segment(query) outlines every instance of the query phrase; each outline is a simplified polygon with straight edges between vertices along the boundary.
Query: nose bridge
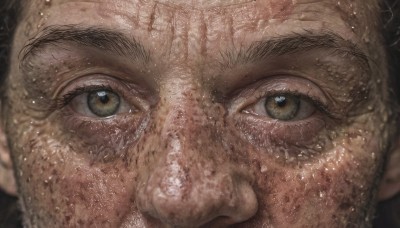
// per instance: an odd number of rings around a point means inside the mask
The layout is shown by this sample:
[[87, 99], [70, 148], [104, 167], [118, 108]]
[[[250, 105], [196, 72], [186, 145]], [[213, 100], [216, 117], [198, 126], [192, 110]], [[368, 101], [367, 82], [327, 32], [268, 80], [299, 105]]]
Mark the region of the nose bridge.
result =
[[214, 151], [223, 151], [219, 144], [215, 144], [215, 137], [210, 137], [216, 125], [206, 120], [208, 115], [202, 107], [206, 101], [200, 99], [196, 91], [191, 85], [182, 85], [185, 89], [172, 89], [173, 93], [170, 94], [169, 99], [166, 105], [165, 118], [163, 122], [160, 137], [163, 150], [159, 152], [160, 159], [158, 165], [155, 169], [156, 178], [160, 178], [160, 190], [170, 197], [187, 198], [191, 194], [193, 187], [198, 188], [199, 182], [193, 182], [193, 178], [200, 180], [205, 178], [204, 174], [215, 172], [216, 166], [214, 159], [210, 159], [212, 155], [211, 151], [204, 147], [205, 142], [212, 145]]
[[[136, 194], [138, 208], [144, 213], [172, 226], [193, 227], [199, 226], [209, 222], [218, 217], [228, 218], [232, 221], [242, 221], [250, 217], [255, 213], [257, 206], [255, 195], [248, 183], [243, 182], [234, 176], [230, 167], [225, 165], [223, 157], [224, 149], [222, 145], [215, 136], [218, 121], [209, 122], [209, 112], [202, 107], [209, 107], [203, 104], [208, 102], [199, 98], [194, 88], [186, 85], [185, 89], [172, 89], [167, 102], [163, 105], [164, 109], [160, 111], [163, 117], [159, 123], [160, 129], [158, 150], [154, 153], [158, 159], [146, 179], [141, 182]], [[241, 205], [246, 203], [246, 207], [239, 209]]]

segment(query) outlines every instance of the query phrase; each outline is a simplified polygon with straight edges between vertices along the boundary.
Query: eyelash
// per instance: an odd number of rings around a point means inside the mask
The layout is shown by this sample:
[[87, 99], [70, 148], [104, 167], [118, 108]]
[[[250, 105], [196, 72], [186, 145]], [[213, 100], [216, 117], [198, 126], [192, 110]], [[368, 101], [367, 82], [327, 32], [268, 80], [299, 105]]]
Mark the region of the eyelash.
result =
[[287, 90], [285, 91], [280, 91], [264, 92], [258, 93], [253, 97], [255, 98], [250, 100], [254, 101], [249, 105], [248, 105], [241, 109], [241, 112], [244, 112], [245, 109], [250, 106], [255, 104], [261, 100], [259, 99], [276, 96], [284, 94], [289, 94], [295, 96], [297, 96], [303, 99], [310, 101], [315, 107], [318, 111], [322, 112], [330, 117], [334, 119], [336, 119], [336, 118], [330, 111], [327, 105], [323, 103], [315, 97], [307, 95], [298, 91]]
[[61, 109], [65, 107], [76, 97], [82, 94], [87, 93], [98, 90], [116, 91], [110, 86], [106, 85], [88, 85], [90, 86], [85, 86], [79, 87], [67, 93], [61, 97], [57, 99], [56, 100], [56, 107], [57, 109]]

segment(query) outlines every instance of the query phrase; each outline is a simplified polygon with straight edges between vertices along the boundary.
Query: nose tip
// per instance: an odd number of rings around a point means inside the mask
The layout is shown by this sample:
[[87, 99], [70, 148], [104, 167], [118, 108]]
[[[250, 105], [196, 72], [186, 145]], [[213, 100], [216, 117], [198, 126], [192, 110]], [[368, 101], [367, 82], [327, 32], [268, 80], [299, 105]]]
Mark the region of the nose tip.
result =
[[171, 172], [166, 170], [154, 173], [145, 184], [140, 187], [136, 195], [138, 208], [141, 212], [150, 216], [169, 226], [176, 227], [199, 227], [205, 225], [209, 227], [217, 226], [222, 227], [231, 225], [245, 221], [254, 216], [257, 211], [258, 204], [255, 193], [249, 183], [232, 175], [224, 174], [206, 175], [194, 177], [183, 170], [177, 169]]

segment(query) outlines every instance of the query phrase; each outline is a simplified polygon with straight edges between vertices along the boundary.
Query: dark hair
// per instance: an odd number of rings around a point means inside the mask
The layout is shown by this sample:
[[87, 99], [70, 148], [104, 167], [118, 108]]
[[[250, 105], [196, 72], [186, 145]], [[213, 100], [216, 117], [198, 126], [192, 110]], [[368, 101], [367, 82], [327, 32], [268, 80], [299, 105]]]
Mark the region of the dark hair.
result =
[[399, 104], [400, 102], [400, 0], [384, 0], [381, 4], [381, 15], [383, 34], [386, 44], [386, 50], [388, 57], [388, 62], [391, 84], [395, 86], [391, 88], [396, 98], [396, 103]]
[[19, 19], [22, 1], [20, 0], [1, 0], [0, 7], [0, 82], [2, 82], [6, 76], [9, 66], [9, 61], [11, 49], [11, 44]]

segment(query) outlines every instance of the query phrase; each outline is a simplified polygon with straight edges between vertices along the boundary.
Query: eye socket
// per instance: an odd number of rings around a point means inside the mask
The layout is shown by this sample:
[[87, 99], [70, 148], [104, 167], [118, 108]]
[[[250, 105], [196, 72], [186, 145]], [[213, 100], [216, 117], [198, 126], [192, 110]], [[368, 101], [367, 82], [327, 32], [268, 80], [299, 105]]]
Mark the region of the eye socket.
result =
[[119, 95], [113, 92], [106, 90], [100, 90], [96, 91], [90, 92], [87, 95], [87, 103], [88, 107], [92, 113], [99, 117], [107, 117], [116, 114], [120, 106], [120, 99]]
[[255, 103], [243, 111], [254, 114], [258, 116], [266, 116], [276, 120], [285, 121], [292, 121], [301, 120], [306, 118], [310, 116], [315, 112], [316, 108], [308, 99], [303, 97], [299, 95], [295, 95], [288, 93], [283, 93], [270, 96], [264, 97]]

